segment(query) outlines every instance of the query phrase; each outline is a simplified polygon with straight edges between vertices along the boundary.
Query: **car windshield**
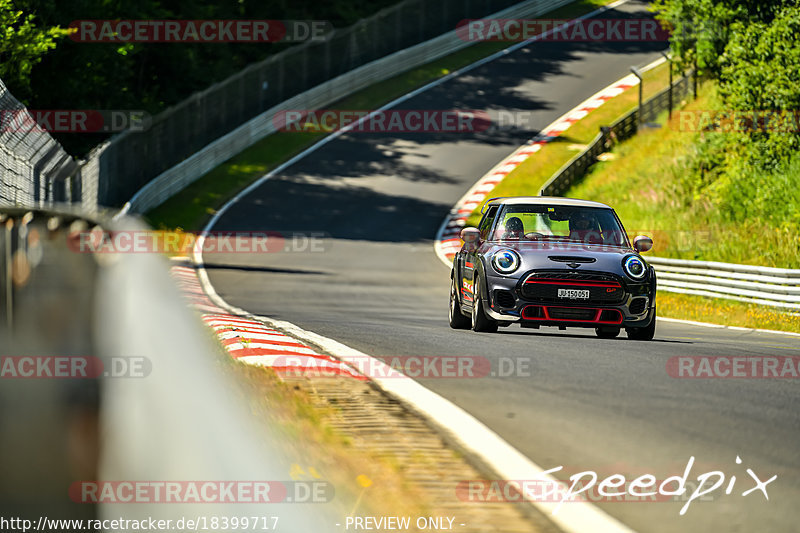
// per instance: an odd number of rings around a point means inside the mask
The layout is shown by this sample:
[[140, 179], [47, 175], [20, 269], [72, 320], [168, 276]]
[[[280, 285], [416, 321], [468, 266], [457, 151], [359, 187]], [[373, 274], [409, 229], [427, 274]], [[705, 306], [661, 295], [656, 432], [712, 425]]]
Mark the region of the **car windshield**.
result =
[[611, 246], [627, 246], [628, 242], [624, 231], [612, 209], [607, 208], [538, 204], [509, 204], [502, 207], [496, 222], [492, 240], [507, 241], [546, 241], [577, 242], [585, 244], [597, 244]]

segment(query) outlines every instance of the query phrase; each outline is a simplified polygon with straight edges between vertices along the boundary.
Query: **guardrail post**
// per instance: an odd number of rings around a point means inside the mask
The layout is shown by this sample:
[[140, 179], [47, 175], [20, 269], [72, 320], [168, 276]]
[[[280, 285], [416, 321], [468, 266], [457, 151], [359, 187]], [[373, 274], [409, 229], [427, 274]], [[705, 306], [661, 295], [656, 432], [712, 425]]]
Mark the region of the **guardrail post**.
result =
[[637, 130], [640, 129], [643, 122], [642, 113], [643, 115], [643, 77], [641, 73], [638, 68], [634, 67], [630, 67], [631, 72], [639, 79], [638, 103], [637, 124]]
[[662, 52], [661, 53], [668, 63], [669, 75], [669, 88], [668, 93], [669, 97], [668, 110], [668, 119], [671, 120], [673, 111], [673, 74], [672, 61], [670, 57], [669, 52]]
[[13, 333], [13, 294], [12, 271], [12, 229], [14, 225], [14, 221], [10, 216], [5, 222], [4, 227], [5, 231], [4, 244], [4, 256], [5, 263], [4, 273], [5, 281], [6, 318], [9, 335]]
[[611, 126], [600, 126], [601, 139], [599, 144], [602, 148], [603, 151], [608, 151], [611, 147], [608, 145], [611, 132]]

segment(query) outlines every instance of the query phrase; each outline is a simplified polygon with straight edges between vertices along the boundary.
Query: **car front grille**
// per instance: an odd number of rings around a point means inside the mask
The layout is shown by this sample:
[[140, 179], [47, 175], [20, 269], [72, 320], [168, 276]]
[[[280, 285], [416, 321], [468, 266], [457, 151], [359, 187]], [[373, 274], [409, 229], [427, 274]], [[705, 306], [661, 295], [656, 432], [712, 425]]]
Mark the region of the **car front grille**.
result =
[[597, 313], [595, 309], [585, 308], [568, 308], [552, 307], [548, 309], [550, 318], [553, 319], [580, 320], [590, 321], [595, 319]]
[[[614, 304], [621, 303], [625, 295], [624, 287], [617, 278], [609, 274], [580, 272], [540, 272], [533, 273], [527, 277], [521, 285], [520, 292], [525, 299], [543, 303], [554, 303], [585, 304], [589, 305], [598, 304]], [[589, 290], [589, 299], [562, 298], [558, 296], [558, 289]]]

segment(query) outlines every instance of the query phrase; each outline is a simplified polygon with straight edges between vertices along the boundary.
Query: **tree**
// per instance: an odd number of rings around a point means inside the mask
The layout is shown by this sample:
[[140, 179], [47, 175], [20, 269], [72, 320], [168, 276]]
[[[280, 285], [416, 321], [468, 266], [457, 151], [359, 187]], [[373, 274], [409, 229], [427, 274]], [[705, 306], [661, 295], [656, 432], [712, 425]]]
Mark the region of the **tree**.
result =
[[800, 31], [800, 6], [784, 7], [770, 23], [737, 24], [733, 29], [732, 37], [721, 60], [722, 68], [720, 79], [721, 93], [730, 109], [761, 113], [761, 120], [747, 133], [753, 148], [748, 153], [757, 155], [761, 167], [774, 167], [786, 161], [800, 149], [800, 138], [798, 130], [798, 110], [800, 106], [800, 49], [795, 42]]
[[[800, 9], [795, 0], [655, 0], [653, 8], [658, 10], [657, 19], [672, 29], [671, 46], [679, 67], [690, 67], [696, 61], [701, 74], [718, 83], [724, 110], [741, 114], [743, 121], [736, 121], [737, 130], [725, 136], [725, 142], [700, 142], [701, 152], [728, 154], [730, 159], [746, 163], [761, 169], [775, 169], [786, 163], [800, 148], [798, 127], [800, 103], [800, 49], [795, 41], [800, 29]], [[715, 154], [711, 159], [719, 160]]]
[[29, 89], [31, 71], [34, 65], [40, 61], [43, 55], [56, 46], [56, 40], [68, 34], [69, 30], [58, 27], [53, 27], [42, 29], [34, 25], [34, 15], [24, 15], [22, 11], [16, 10], [10, 0], [0, 0], [0, 78], [9, 86], [24, 93], [28, 93]]
[[774, 19], [778, 11], [786, 4], [790, 4], [793, 0], [654, 0], [651, 9], [657, 12], [656, 18], [671, 31], [670, 43], [678, 67], [682, 69], [691, 68], [696, 64], [701, 74], [716, 77], [721, 73], [720, 59], [734, 31], [734, 26], [755, 23], [769, 23]]

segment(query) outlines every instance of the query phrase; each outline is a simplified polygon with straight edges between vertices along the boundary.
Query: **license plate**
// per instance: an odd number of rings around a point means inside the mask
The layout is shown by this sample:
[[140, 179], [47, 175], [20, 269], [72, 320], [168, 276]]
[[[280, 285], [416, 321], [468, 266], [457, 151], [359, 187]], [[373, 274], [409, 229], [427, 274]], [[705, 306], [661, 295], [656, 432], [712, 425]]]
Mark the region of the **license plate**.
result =
[[558, 289], [558, 298], [583, 299], [589, 299], [590, 294], [590, 290], [564, 289]]

